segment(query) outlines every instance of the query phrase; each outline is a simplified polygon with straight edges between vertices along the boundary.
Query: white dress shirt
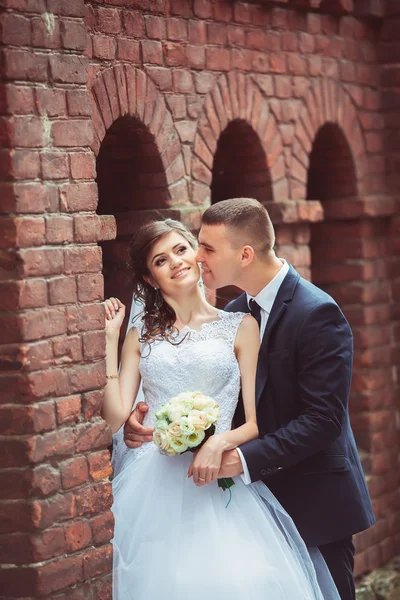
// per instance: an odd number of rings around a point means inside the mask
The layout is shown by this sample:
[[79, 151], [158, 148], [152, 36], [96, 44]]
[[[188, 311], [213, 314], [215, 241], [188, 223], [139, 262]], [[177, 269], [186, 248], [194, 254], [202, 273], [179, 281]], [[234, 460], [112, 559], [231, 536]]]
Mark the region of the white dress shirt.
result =
[[[260, 340], [262, 341], [270, 313], [279, 289], [289, 270], [289, 264], [283, 259], [279, 259], [282, 263], [282, 267], [274, 278], [254, 297], [246, 293], [248, 305], [250, 305], [250, 300], [254, 299], [261, 308]], [[243, 454], [239, 448], [236, 448], [243, 466], [243, 473], [241, 476], [245, 484], [251, 483], [251, 477]]]

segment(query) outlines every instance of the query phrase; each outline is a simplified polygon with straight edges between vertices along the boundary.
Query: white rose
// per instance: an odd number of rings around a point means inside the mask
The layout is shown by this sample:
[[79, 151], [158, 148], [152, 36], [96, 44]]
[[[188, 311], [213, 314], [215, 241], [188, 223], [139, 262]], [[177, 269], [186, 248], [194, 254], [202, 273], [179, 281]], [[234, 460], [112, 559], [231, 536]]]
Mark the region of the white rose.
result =
[[168, 409], [166, 404], [165, 404], [161, 406], [161, 408], [156, 412], [155, 413], [155, 418], [158, 420], [165, 419], [168, 415]]
[[214, 399], [210, 397], [200, 394], [195, 397], [194, 402], [194, 408], [197, 410], [202, 410], [208, 407], [214, 408], [216, 405], [216, 403]]
[[208, 416], [204, 412], [194, 409], [189, 413], [188, 418], [189, 422], [193, 425], [196, 430], [203, 430], [208, 428], [209, 427]]
[[189, 420], [188, 417], [182, 417], [180, 420], [180, 428], [184, 436], [187, 436], [195, 432], [195, 429], [193, 425]]
[[198, 430], [191, 434], [187, 436], [186, 435], [186, 440], [185, 440], [189, 448], [193, 448], [196, 447], [201, 444], [205, 437], [205, 432], [202, 430]]
[[170, 438], [171, 439], [176, 438], [180, 438], [182, 434], [182, 433], [180, 425], [180, 421], [173, 421], [168, 427], [168, 434]]
[[171, 456], [176, 455], [177, 453], [169, 444], [168, 447], [165, 452], [166, 455]]
[[153, 433], [153, 440], [155, 444], [159, 447], [162, 452], [166, 452], [169, 448], [170, 445], [166, 431], [156, 429]]
[[174, 403], [170, 403], [168, 406], [168, 417], [170, 421], [179, 421], [182, 416], [187, 416], [191, 409], [190, 406], [186, 406], [184, 402], [175, 403], [174, 401]]
[[173, 450], [178, 454], [185, 452], [188, 448], [188, 444], [187, 443], [186, 438], [182, 437], [178, 438], [174, 437], [170, 437], [170, 445]]
[[204, 409], [204, 413], [205, 413], [208, 419], [208, 422], [211, 424], [215, 423], [218, 419], [220, 415], [220, 411], [218, 406], [214, 408], [208, 408], [208, 407]]

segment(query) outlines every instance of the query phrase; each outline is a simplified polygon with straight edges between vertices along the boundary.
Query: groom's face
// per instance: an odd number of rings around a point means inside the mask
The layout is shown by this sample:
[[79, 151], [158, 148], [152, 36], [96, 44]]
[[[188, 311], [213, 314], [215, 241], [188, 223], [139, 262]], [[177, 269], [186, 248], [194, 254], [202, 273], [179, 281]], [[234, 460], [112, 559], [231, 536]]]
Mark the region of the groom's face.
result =
[[235, 248], [231, 238], [232, 232], [230, 232], [226, 225], [208, 225], [202, 224], [198, 237], [199, 247], [197, 254], [197, 261], [202, 264], [202, 275], [205, 286], [211, 289], [215, 289], [230, 285], [236, 285], [241, 272], [240, 265], [240, 259], [241, 253], [240, 248]]

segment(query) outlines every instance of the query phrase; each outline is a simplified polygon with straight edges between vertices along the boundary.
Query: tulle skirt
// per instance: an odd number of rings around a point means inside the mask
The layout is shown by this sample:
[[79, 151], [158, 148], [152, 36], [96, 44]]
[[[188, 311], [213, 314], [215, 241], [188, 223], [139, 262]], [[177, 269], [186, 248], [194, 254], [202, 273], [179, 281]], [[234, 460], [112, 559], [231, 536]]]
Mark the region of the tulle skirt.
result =
[[171, 457], [163, 456], [153, 447], [139, 456], [133, 449], [127, 452], [120, 470], [113, 482], [114, 503], [112, 509], [115, 516], [113, 590], [114, 600], [208, 600], [340, 600], [321, 555], [318, 582], [313, 563], [292, 521], [265, 485], [261, 482], [247, 486], [237, 476], [229, 504], [229, 491], [224, 491], [215, 483], [199, 488], [186, 475], [193, 457], [192, 453]]

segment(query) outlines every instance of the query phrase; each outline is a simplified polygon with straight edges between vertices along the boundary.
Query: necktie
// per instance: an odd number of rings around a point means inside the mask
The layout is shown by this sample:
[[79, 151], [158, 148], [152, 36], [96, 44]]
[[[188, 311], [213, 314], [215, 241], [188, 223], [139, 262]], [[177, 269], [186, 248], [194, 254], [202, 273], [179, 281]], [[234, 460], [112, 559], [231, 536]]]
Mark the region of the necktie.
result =
[[261, 308], [259, 304], [252, 298], [249, 303], [250, 310], [251, 314], [256, 320], [260, 328], [261, 326]]

